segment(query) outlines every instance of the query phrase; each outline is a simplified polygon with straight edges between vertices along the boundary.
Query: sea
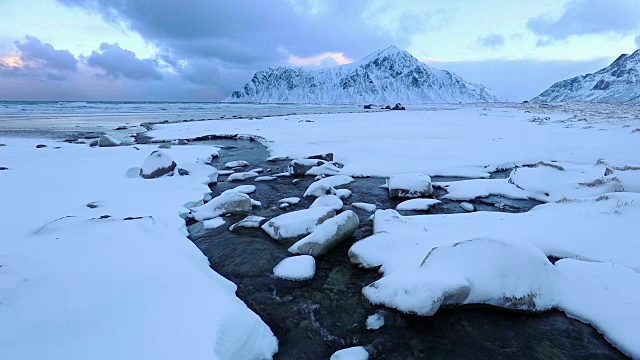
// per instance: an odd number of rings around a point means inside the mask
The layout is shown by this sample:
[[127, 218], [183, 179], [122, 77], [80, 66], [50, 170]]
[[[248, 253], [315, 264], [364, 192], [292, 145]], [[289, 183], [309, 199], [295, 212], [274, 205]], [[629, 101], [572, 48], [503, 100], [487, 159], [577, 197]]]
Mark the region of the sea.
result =
[[141, 124], [148, 123], [239, 118], [255, 118], [280, 115], [357, 112], [364, 111], [361, 105], [276, 104], [247, 104], [208, 102], [124, 102], [102, 101], [46, 101], [38, 102], [0, 101], [0, 136], [62, 139], [73, 133], [102, 132], [107, 133], [118, 127], [126, 127], [131, 131], [143, 131]]

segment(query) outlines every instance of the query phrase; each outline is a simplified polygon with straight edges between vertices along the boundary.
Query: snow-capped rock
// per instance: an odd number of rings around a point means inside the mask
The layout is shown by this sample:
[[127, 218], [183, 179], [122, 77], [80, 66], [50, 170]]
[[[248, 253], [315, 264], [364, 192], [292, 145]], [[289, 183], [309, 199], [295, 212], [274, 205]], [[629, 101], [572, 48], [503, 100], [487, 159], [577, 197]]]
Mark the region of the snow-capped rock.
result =
[[173, 159], [163, 152], [158, 150], [151, 153], [143, 163], [140, 169], [139, 175], [143, 178], [147, 179], [151, 179], [156, 178], [167, 175], [172, 175], [177, 165]]
[[313, 69], [276, 67], [257, 72], [243, 88], [233, 92], [225, 101], [232, 102], [289, 103], [405, 103], [409, 104], [426, 103], [444, 103], [502, 101], [503, 99], [490, 90], [481, 85], [467, 82], [457, 75], [445, 70], [434, 69], [421, 62], [407, 52], [393, 46], [377, 51], [354, 63], [321, 69]]
[[326, 220], [335, 216], [335, 211], [328, 207], [315, 207], [291, 212], [275, 217], [260, 227], [274, 239], [280, 242], [285, 242], [302, 238], [315, 230], [317, 226]]
[[580, 101], [614, 103], [640, 103], [640, 49], [630, 55], [626, 54], [621, 55], [610, 65], [594, 73], [579, 76], [558, 82], [533, 99], [534, 102], [565, 102]]
[[390, 197], [413, 198], [430, 196], [433, 191], [431, 179], [428, 175], [420, 173], [408, 173], [404, 174], [400, 174], [391, 176], [386, 179]]
[[300, 255], [287, 258], [284, 259], [273, 268], [274, 277], [289, 280], [299, 281], [306, 280], [313, 278], [315, 274], [316, 265], [315, 260], [312, 256], [306, 255]]
[[301, 254], [306, 254], [316, 257], [322, 255], [333, 248], [341, 242], [351, 237], [359, 226], [359, 218], [353, 211], [347, 210], [340, 214], [323, 222], [310, 234], [297, 242], [288, 249], [290, 253]]

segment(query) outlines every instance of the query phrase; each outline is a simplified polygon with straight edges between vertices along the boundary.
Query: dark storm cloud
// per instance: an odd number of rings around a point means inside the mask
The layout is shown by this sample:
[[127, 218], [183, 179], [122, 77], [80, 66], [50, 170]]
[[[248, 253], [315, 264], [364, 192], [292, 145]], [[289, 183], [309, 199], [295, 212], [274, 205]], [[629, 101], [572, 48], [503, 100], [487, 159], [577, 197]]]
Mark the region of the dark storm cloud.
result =
[[42, 42], [37, 38], [30, 36], [26, 36], [24, 41], [16, 41], [15, 45], [18, 52], [16, 56], [16, 60], [12, 63], [7, 63], [0, 61], [0, 77], [21, 77], [32, 78], [38, 80], [48, 80], [59, 81], [66, 80], [69, 74], [77, 72], [78, 68], [78, 60], [67, 50], [57, 50], [51, 44]]
[[496, 49], [503, 47], [505, 43], [505, 40], [504, 36], [500, 34], [493, 33], [485, 36], [478, 37], [477, 41], [479, 45], [485, 48]]
[[596, 71], [610, 64], [613, 59], [601, 58], [587, 61], [567, 61], [511, 60], [494, 60], [459, 62], [432, 62], [427, 65], [440, 69], [445, 69], [456, 73], [466, 80], [484, 85], [511, 101], [518, 101], [529, 100], [538, 95], [556, 82], [561, 80]]
[[114, 44], [102, 43], [98, 51], [93, 51], [86, 59], [87, 64], [93, 67], [98, 68], [104, 71], [106, 77], [116, 79], [121, 77], [134, 80], [159, 80], [163, 78], [157, 67], [157, 61], [150, 59], [140, 59], [131, 51], [122, 48], [116, 43]]
[[273, 1], [229, 0], [188, 0], [180, 2], [173, 0], [57, 0], [62, 4], [81, 7], [97, 11], [108, 21], [122, 21], [145, 38], [179, 56], [213, 58], [229, 63], [255, 64], [272, 63], [284, 60], [280, 47], [301, 58], [316, 55], [321, 52], [349, 50], [348, 56], [359, 58], [375, 49], [394, 44], [401, 46], [408, 44], [407, 37], [385, 34], [380, 29], [367, 23], [361, 16], [368, 3], [364, 0], [343, 2], [336, 0], [323, 1], [317, 9], [311, 9], [311, 2], [277, 0]]
[[544, 15], [530, 18], [527, 24], [528, 29], [542, 37], [538, 45], [545, 45], [557, 40], [562, 40], [574, 35], [596, 34], [610, 32], [625, 34], [635, 31], [640, 27], [640, 1], [636, 0], [573, 0], [568, 2], [562, 15], [557, 20]]

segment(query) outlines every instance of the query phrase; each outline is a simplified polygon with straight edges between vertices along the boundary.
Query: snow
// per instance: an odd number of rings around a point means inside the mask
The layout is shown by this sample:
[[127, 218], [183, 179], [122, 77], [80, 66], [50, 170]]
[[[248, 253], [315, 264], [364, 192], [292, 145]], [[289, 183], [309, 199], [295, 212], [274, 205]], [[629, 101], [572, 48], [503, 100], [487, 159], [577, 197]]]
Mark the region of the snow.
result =
[[243, 172], [239, 173], [230, 174], [226, 180], [227, 182], [238, 181], [242, 181], [250, 179], [259, 177], [259, 174], [252, 172]]
[[272, 181], [277, 179], [277, 177], [271, 176], [259, 176], [254, 179], [254, 181], [258, 182], [267, 181]]
[[244, 167], [249, 166], [249, 163], [247, 161], [241, 160], [236, 160], [238, 161], [233, 161], [225, 163], [224, 166], [229, 169], [239, 167]]
[[430, 199], [412, 199], [401, 202], [397, 205], [395, 210], [405, 210], [422, 211], [426, 211], [433, 206], [440, 203], [440, 200]]
[[368, 203], [358, 202], [354, 202], [356, 203], [352, 203], [351, 206], [357, 208], [364, 210], [368, 212], [375, 212], [377, 208], [376, 205]]
[[341, 199], [345, 199], [350, 197], [352, 195], [352, 191], [348, 189], [336, 189], [335, 191], [335, 195]]
[[322, 207], [327, 207], [331, 208], [336, 211], [341, 210], [344, 204], [337, 196], [333, 195], [324, 195], [317, 198], [310, 206], [310, 208], [321, 206]]
[[528, 199], [528, 193], [511, 183], [506, 179], [474, 179], [472, 180], [467, 180], [433, 183], [433, 187], [440, 187], [445, 189], [447, 193], [443, 198], [455, 200], [470, 200], [491, 195], [503, 196], [512, 199]]
[[273, 272], [275, 277], [287, 280], [308, 280], [314, 277], [316, 266], [315, 260], [312, 256], [306, 255], [299, 255], [284, 259], [274, 267]]
[[349, 176], [343, 175], [336, 175], [332, 176], [326, 177], [312, 183], [304, 193], [304, 197], [312, 196], [317, 197], [324, 195], [328, 195], [327, 192], [332, 189], [335, 194], [335, 187], [346, 185], [353, 182], [355, 180]]
[[371, 315], [367, 318], [366, 323], [366, 328], [369, 330], [376, 330], [384, 326], [385, 321], [384, 320], [384, 314], [378, 313]]
[[409, 198], [427, 196], [432, 193], [432, 188], [431, 179], [428, 175], [420, 173], [405, 173], [391, 176], [387, 178], [387, 187], [391, 197], [405, 197]]
[[284, 203], [293, 205], [297, 204], [302, 200], [298, 197], [287, 197], [289, 198], [284, 198], [278, 201], [281, 203]]
[[204, 229], [212, 229], [217, 228], [224, 225], [225, 223], [224, 219], [220, 217], [215, 217], [217, 218], [214, 218], [203, 221], [203, 225]]
[[335, 216], [334, 210], [327, 207], [316, 207], [312, 208], [306, 209], [291, 212], [280, 215], [266, 222], [261, 228], [277, 241], [285, 241], [305, 236], [315, 230], [317, 225], [329, 218]]
[[[140, 165], [156, 146], [144, 145], [101, 148], [45, 140], [1, 139], [0, 155], [4, 165], [12, 169], [0, 175], [0, 188], [7, 189], [0, 204], [2, 235], [0, 239], [0, 357], [4, 359], [179, 359], [269, 358], [277, 351], [277, 341], [267, 326], [234, 295], [236, 286], [211, 270], [207, 259], [187, 237], [185, 225], [178, 213], [187, 211], [182, 204], [202, 200], [209, 191], [207, 175], [172, 176], [150, 180], [126, 177], [126, 170]], [[211, 147], [191, 145], [162, 150], [180, 165], [206, 157], [211, 153]], [[36, 149], [38, 143], [48, 144], [48, 148]], [[97, 208], [86, 207], [92, 202]], [[112, 217], [100, 219], [103, 214]]]
[[369, 355], [365, 348], [361, 346], [355, 346], [357, 347], [352, 347], [340, 350], [334, 353], [330, 358], [330, 360], [365, 360], [369, 359]]

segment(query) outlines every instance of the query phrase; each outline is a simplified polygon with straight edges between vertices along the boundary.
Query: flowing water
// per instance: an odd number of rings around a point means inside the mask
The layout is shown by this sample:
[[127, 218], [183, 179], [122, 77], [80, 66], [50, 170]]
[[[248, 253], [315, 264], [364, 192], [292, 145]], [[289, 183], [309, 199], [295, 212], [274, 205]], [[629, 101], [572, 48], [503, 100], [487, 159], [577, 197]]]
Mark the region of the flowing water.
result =
[[[480, 358], [503, 359], [523, 358], [530, 359], [610, 359], [626, 358], [589, 325], [569, 318], [560, 311], [537, 313], [516, 312], [485, 306], [470, 306], [441, 309], [432, 317], [413, 316], [369, 304], [360, 292], [362, 288], [380, 278], [378, 271], [361, 269], [350, 263], [347, 252], [353, 243], [372, 234], [372, 221], [368, 220], [371, 214], [359, 209], [352, 209], [360, 216], [361, 224], [354, 237], [317, 259], [316, 276], [311, 280], [299, 282], [277, 279], [272, 276], [272, 269], [280, 261], [289, 256], [286, 245], [279, 244], [260, 229], [248, 229], [238, 233], [228, 232], [228, 227], [245, 216], [232, 216], [225, 218], [226, 224], [219, 228], [204, 231], [197, 223], [190, 226], [191, 239], [209, 259], [213, 269], [238, 285], [237, 295], [268, 324], [278, 339], [280, 348], [276, 359], [328, 359], [332, 353], [342, 348], [361, 345], [367, 347], [372, 359], [475, 359]], [[289, 211], [307, 208], [313, 199], [304, 199], [298, 204], [280, 210], [278, 199], [295, 196], [300, 198], [314, 177], [303, 177], [294, 182], [292, 177], [284, 177], [274, 181], [262, 182], [247, 181], [230, 183], [222, 181], [211, 187], [214, 196], [225, 190], [241, 184], [253, 184], [258, 188], [251, 196], [262, 203], [262, 208], [254, 208], [253, 214], [270, 218]], [[245, 160], [251, 164], [250, 168], [261, 167], [270, 175], [286, 170], [287, 161], [266, 162], [268, 154], [265, 147], [254, 141], [244, 140], [220, 139], [202, 142], [226, 147], [212, 164], [221, 169], [226, 161]], [[354, 193], [345, 203], [360, 202], [374, 203], [380, 208], [395, 208], [398, 202], [389, 198], [386, 190], [379, 187], [385, 180], [380, 178], [360, 178], [345, 187]], [[473, 203], [479, 211], [523, 212], [540, 203], [533, 201], [516, 201], [499, 197], [489, 197]], [[457, 201], [445, 201], [427, 212], [436, 214], [463, 212]], [[366, 330], [366, 318], [376, 312], [384, 316], [385, 325], [377, 331]], [[436, 197], [441, 197], [445, 192], [436, 188]], [[451, 181], [451, 178], [434, 178], [433, 181]], [[401, 212], [405, 215], [418, 214], [413, 212]]]

